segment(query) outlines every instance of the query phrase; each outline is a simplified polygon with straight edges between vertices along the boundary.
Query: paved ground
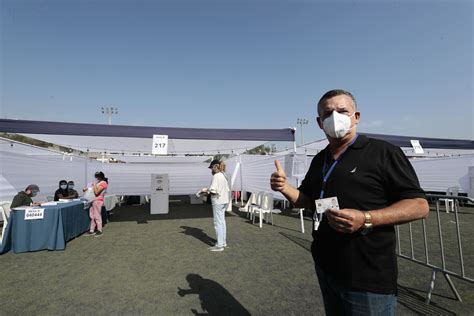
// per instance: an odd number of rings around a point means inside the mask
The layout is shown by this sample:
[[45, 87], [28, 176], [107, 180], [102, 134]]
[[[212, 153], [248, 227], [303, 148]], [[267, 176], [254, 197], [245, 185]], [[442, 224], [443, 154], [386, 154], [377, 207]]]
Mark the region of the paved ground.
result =
[[[55, 252], [44, 251], [21, 254], [10, 253], [0, 256], [2, 273], [0, 291], [0, 315], [122, 314], [189, 315], [195, 314], [254, 315], [323, 315], [322, 301], [315, 276], [310, 251], [311, 235], [299, 232], [299, 219], [289, 213], [274, 216], [275, 226], [266, 225], [261, 229], [248, 223], [244, 215], [235, 211], [227, 216], [229, 249], [220, 253], [211, 253], [206, 249], [214, 240], [210, 205], [190, 205], [184, 197], [181, 202], [172, 202], [169, 215], [149, 215], [149, 206], [123, 206], [115, 211], [101, 238], [81, 236], [69, 242], [65, 251]], [[453, 279], [464, 301], [460, 303], [454, 300], [445, 279], [439, 273], [431, 305], [424, 305], [424, 293], [429, 283], [432, 270], [400, 258], [399, 314], [471, 314], [474, 309], [474, 287], [466, 282]], [[474, 210], [465, 208], [461, 217], [461, 229], [465, 229], [466, 272], [473, 276], [473, 241], [467, 223], [473, 222]], [[441, 214], [441, 221], [446, 228], [445, 246], [452, 250], [457, 237], [452, 232], [451, 214]], [[416, 252], [424, 253], [420, 227], [413, 225], [414, 247]], [[436, 228], [435, 212], [431, 212], [431, 217], [427, 223], [430, 242], [439, 243], [430, 229]], [[403, 249], [410, 249], [407, 226], [401, 229]], [[447, 251], [450, 267], [455, 270], [455, 251]], [[436, 263], [435, 248], [432, 244], [432, 260]], [[306, 229], [310, 232], [311, 222], [305, 221]]]

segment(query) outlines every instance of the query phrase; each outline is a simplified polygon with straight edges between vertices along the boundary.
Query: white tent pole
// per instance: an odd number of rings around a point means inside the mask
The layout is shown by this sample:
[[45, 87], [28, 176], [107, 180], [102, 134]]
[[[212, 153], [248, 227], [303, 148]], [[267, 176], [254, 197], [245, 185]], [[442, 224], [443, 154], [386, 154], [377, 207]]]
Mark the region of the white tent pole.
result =
[[[293, 150], [295, 154], [297, 150], [296, 142], [296, 139], [294, 139], [293, 144]], [[296, 127], [293, 127], [294, 134], [296, 134]]]
[[242, 166], [242, 161], [241, 156], [242, 155], [238, 154], [238, 161], [240, 165], [240, 176], [241, 188], [240, 192], [241, 190], [241, 206], [245, 205], [244, 204], [243, 199], [243, 183]]
[[[234, 168], [231, 179], [231, 190], [235, 189], [234, 188], [235, 181], [240, 168], [240, 162], [237, 162]], [[237, 199], [236, 197], [236, 201], [237, 203]]]
[[88, 159], [86, 159], [85, 162], [85, 167], [84, 182], [84, 186], [87, 186], [87, 182], [88, 168]]

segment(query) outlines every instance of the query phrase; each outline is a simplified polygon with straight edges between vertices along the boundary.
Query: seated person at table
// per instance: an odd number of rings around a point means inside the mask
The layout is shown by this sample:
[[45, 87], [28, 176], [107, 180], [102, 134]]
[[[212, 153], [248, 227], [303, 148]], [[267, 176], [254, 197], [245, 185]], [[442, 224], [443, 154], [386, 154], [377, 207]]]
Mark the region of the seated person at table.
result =
[[64, 199], [68, 198], [67, 187], [68, 184], [66, 180], [61, 180], [59, 183], [59, 189], [57, 190], [56, 191], [54, 195], [54, 201], [59, 201], [59, 199]]
[[31, 198], [37, 195], [37, 194], [40, 190], [38, 186], [34, 184], [30, 184], [25, 190], [20, 192], [14, 197], [11, 205], [11, 209], [22, 206], [37, 206], [42, 204], [35, 202], [33, 202]]
[[67, 190], [68, 198], [75, 199], [79, 197], [78, 191], [74, 190], [74, 181], [69, 181], [67, 184]]

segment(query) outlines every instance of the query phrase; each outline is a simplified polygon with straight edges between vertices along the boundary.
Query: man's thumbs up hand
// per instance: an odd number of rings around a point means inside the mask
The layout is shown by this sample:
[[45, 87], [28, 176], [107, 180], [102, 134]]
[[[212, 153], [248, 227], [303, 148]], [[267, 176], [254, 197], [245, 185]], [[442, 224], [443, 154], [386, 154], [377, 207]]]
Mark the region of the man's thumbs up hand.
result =
[[272, 190], [280, 192], [284, 190], [286, 188], [287, 184], [287, 180], [286, 175], [279, 161], [280, 160], [275, 160], [275, 162], [276, 172], [272, 173], [270, 181], [271, 186]]

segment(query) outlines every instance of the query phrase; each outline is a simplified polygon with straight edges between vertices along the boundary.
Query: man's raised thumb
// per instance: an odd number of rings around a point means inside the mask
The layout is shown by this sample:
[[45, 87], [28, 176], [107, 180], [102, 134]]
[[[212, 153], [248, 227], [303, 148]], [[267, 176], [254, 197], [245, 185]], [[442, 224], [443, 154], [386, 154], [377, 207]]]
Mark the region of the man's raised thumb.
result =
[[279, 161], [280, 160], [275, 160], [274, 163], [275, 161], [275, 165], [277, 172], [283, 172], [284, 174], [284, 171]]

